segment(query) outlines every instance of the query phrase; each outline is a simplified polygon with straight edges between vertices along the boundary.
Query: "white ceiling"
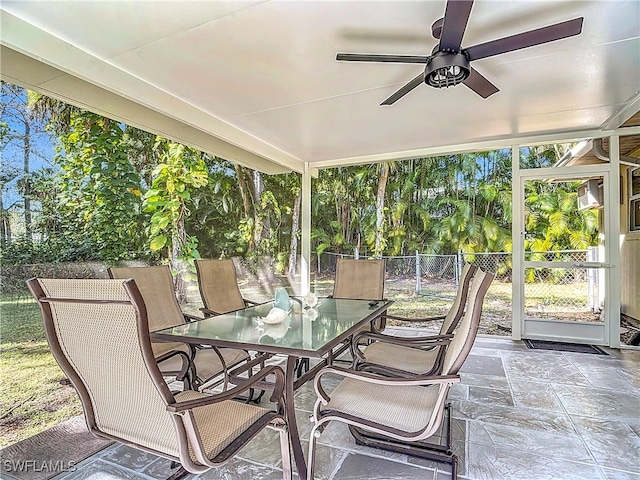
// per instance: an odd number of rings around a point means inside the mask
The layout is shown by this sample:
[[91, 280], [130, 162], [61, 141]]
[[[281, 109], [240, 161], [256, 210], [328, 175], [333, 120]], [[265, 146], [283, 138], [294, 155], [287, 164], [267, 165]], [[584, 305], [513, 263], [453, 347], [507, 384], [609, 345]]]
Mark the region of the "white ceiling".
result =
[[640, 1], [514, 1], [476, 0], [461, 46], [465, 47], [582, 16], [584, 20], [583, 32], [578, 36], [473, 62], [473, 66], [501, 90], [485, 100], [463, 85], [439, 91], [423, 84], [391, 106], [378, 106], [388, 96], [423, 70], [422, 65], [351, 63], [335, 61], [336, 52], [428, 55], [437, 42], [431, 35], [430, 25], [444, 14], [445, 1], [274, 1], [252, 2], [224, 1], [121, 1], [1, 1], [2, 79], [32, 88], [271, 173], [290, 169], [303, 171], [305, 162], [320, 167], [394, 159], [467, 149], [506, 145], [514, 138], [543, 138], [616, 128], [640, 106]]

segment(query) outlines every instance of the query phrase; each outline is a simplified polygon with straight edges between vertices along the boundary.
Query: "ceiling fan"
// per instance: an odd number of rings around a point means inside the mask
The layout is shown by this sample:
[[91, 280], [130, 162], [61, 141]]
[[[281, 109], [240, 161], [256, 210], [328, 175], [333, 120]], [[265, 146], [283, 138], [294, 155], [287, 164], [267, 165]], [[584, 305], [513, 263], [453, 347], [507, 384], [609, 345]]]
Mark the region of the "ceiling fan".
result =
[[582, 31], [583, 17], [532, 30], [465, 48], [460, 47], [473, 4], [473, 0], [447, 0], [444, 17], [436, 21], [431, 28], [433, 36], [440, 41], [429, 56], [405, 55], [371, 54], [338, 53], [335, 60], [344, 61], [403, 63], [426, 64], [425, 70], [381, 103], [381, 105], [391, 105], [422, 83], [438, 88], [449, 87], [462, 83], [485, 99], [500, 90], [470, 65], [472, 61], [558, 40], [577, 35]]

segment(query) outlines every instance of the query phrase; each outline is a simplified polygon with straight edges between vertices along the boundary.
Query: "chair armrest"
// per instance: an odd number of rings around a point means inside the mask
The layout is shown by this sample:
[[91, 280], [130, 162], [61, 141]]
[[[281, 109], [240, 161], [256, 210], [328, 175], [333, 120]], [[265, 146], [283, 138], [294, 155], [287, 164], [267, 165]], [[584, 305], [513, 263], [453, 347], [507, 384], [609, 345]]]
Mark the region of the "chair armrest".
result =
[[185, 364], [189, 364], [191, 361], [191, 356], [187, 352], [180, 350], [172, 350], [165, 353], [156, 357], [155, 356], [156, 363], [164, 361], [175, 356], [180, 356], [184, 357]]
[[320, 370], [316, 376], [314, 385], [317, 396], [322, 399], [325, 404], [330, 400], [330, 396], [325, 392], [321, 385], [321, 377], [329, 372], [343, 377], [380, 385], [399, 386], [425, 386], [446, 383], [460, 383], [460, 375], [423, 375], [415, 376], [410, 378], [388, 377], [349, 369], [333, 365], [324, 367]]
[[427, 322], [441, 320], [445, 319], [446, 315], [435, 316], [429, 317], [404, 317], [396, 315], [388, 314], [384, 314], [381, 316], [387, 319], [391, 319], [406, 322]]
[[438, 335], [419, 337], [402, 337], [381, 333], [362, 331], [353, 336], [353, 343], [357, 345], [361, 339], [368, 339], [380, 341], [387, 343], [411, 347], [419, 347], [426, 346], [431, 347], [443, 344], [449, 344], [454, 335], [452, 334]]
[[185, 313], [183, 313], [184, 318], [187, 323], [203, 320], [203, 319], [204, 318], [193, 315]]
[[[231, 312], [220, 312], [209, 309], [205, 307], [200, 308], [200, 309], [205, 315], [205, 317], [210, 316], [215, 316]], [[245, 307], [261, 305], [264, 303], [269, 303], [267, 302], [257, 302], [252, 300], [244, 299], [243, 300]]]
[[199, 407], [217, 403], [227, 400], [231, 400], [240, 394], [250, 389], [251, 387], [265, 378], [270, 374], [275, 374], [276, 378], [275, 386], [270, 401], [275, 402], [283, 396], [284, 388], [284, 373], [281, 367], [274, 366], [270, 366], [262, 369], [250, 378], [233, 388], [218, 394], [211, 395], [206, 397], [188, 401], [171, 403], [166, 406], [166, 410], [172, 413], [178, 413]]

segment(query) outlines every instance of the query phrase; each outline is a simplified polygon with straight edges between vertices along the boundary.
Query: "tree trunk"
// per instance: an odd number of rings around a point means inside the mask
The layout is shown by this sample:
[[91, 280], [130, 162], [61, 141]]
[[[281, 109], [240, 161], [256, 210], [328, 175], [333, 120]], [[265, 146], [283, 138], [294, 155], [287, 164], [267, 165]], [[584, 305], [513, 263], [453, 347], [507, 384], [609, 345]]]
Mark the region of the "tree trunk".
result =
[[3, 194], [0, 188], [0, 241], [3, 243], [7, 242], [7, 243], [11, 241], [10, 234], [10, 228], [9, 221], [8, 212], [5, 212], [3, 200]]
[[342, 234], [345, 242], [351, 242], [350, 221], [350, 214], [348, 201], [340, 205], [340, 218], [342, 226]]
[[258, 251], [260, 251], [263, 237], [265, 239], [265, 229], [268, 233], [268, 218], [263, 216], [261, 201], [264, 190], [264, 182], [261, 171], [253, 171], [253, 178], [254, 206], [253, 215], [254, 213], [254, 223], [253, 242], [254, 248]]
[[30, 162], [30, 126], [28, 121], [25, 121], [25, 130], [23, 139], [24, 145], [23, 170], [23, 186], [25, 233], [28, 242], [32, 243], [32, 227], [31, 206], [30, 202], [31, 198]]
[[186, 271], [186, 266], [180, 258], [182, 257], [183, 249], [186, 242], [186, 233], [184, 221], [184, 205], [176, 222], [176, 228], [172, 235], [172, 243], [169, 252], [170, 267], [172, 271], [177, 273], [174, 276], [174, 286], [176, 297], [180, 303], [185, 303], [186, 299], [186, 284], [184, 278]]
[[246, 218], [249, 218], [251, 215], [251, 199], [250, 194], [245, 177], [244, 167], [234, 163], [234, 167], [236, 174], [241, 197], [242, 198], [244, 213]]
[[[260, 200], [263, 188], [263, 183], [261, 173], [243, 167], [235, 164], [234, 167], [238, 181], [238, 184], [243, 204], [245, 219], [251, 219], [253, 223], [249, 238], [248, 253], [256, 251], [259, 247], [262, 233], [262, 223], [260, 219]], [[251, 181], [247, 181], [250, 176], [252, 177]]]
[[385, 194], [389, 173], [389, 164], [385, 162], [381, 164], [376, 203], [376, 234], [374, 250], [374, 256], [381, 256], [383, 252], [384, 248], [383, 242], [384, 238], [384, 204]]
[[291, 240], [288, 267], [288, 272], [289, 276], [295, 275], [297, 266], [297, 258], [298, 236], [299, 223], [301, 206], [301, 189], [296, 196], [294, 202], [294, 207], [292, 215]]

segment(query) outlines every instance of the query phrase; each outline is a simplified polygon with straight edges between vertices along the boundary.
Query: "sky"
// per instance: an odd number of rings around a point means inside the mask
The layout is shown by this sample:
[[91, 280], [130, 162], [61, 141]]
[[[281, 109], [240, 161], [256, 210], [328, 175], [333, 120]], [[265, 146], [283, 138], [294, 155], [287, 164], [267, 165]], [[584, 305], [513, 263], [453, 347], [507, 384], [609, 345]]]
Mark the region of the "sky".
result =
[[[6, 208], [17, 202], [21, 202], [22, 198], [16, 188], [17, 181], [21, 178], [24, 164], [24, 144], [21, 138], [13, 138], [3, 144], [0, 153], [0, 164], [2, 173], [14, 169], [18, 170], [18, 175], [3, 187], [3, 203]], [[30, 171], [34, 172], [44, 167], [54, 167], [53, 160], [55, 153], [55, 138], [45, 131], [43, 123], [34, 121], [31, 125], [31, 152], [29, 161], [30, 165]], [[9, 136], [13, 135], [20, 136], [24, 135], [24, 124], [20, 121], [14, 108], [3, 108], [0, 122], [6, 123], [10, 129]], [[3, 106], [5, 106], [5, 97], [3, 96]]]

